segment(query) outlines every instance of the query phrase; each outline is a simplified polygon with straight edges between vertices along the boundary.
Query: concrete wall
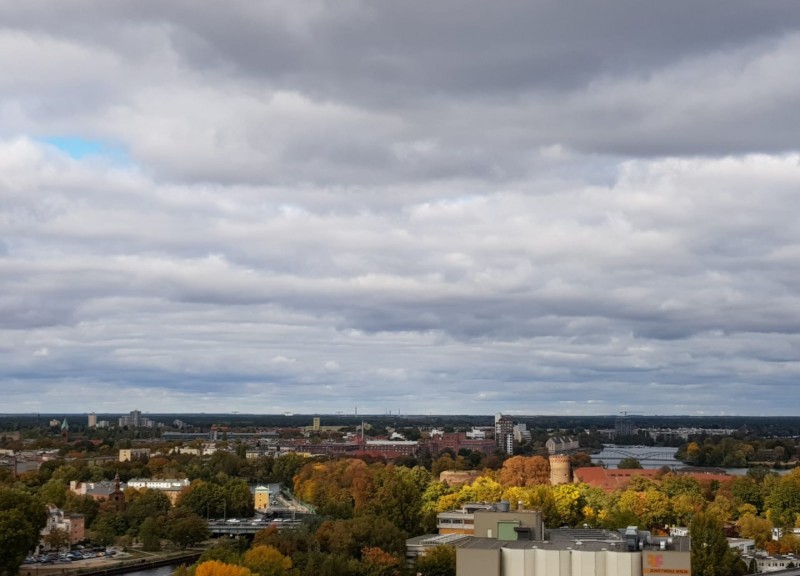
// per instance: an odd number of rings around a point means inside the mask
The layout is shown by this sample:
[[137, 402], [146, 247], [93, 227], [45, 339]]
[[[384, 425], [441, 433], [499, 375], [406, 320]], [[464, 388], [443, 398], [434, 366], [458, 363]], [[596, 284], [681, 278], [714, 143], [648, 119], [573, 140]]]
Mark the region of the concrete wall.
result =
[[480, 510], [474, 512], [474, 535], [478, 537], [483, 537], [498, 538], [498, 522], [518, 522], [521, 527], [528, 527], [533, 529], [533, 540], [543, 540], [541, 514], [537, 511], [528, 510], [503, 512]]
[[511, 548], [501, 548], [497, 559], [497, 549], [457, 549], [457, 576], [465, 576], [494, 575], [494, 563], [499, 561], [499, 576], [642, 576], [642, 554], [615, 551], [527, 548], [523, 549]]
[[457, 548], [456, 572], [456, 576], [501, 576], [501, 553], [500, 549], [481, 549]]

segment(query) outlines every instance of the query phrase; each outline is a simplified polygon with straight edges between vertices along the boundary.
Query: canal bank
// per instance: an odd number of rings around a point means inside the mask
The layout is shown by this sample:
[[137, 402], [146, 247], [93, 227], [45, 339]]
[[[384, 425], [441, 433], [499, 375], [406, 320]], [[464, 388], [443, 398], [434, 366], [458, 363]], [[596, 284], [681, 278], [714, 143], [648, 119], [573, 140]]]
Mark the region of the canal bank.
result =
[[174, 554], [160, 555], [149, 558], [128, 558], [121, 560], [102, 560], [88, 565], [88, 561], [82, 561], [68, 564], [22, 565], [19, 574], [23, 576], [108, 576], [123, 574], [145, 572], [171, 566], [176, 567], [182, 564], [193, 564], [200, 556], [203, 550], [192, 550]]

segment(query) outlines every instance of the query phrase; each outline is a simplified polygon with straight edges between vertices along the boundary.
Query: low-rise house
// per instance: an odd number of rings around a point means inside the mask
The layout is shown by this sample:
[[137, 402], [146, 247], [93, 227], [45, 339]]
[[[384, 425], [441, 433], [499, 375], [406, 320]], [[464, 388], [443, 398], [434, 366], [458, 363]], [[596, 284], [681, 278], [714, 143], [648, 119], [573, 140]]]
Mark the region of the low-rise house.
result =
[[256, 486], [254, 492], [254, 506], [257, 511], [265, 511], [277, 502], [275, 499], [280, 493], [280, 484], [274, 483]]
[[495, 505], [482, 503], [468, 503], [463, 505], [461, 509], [442, 512], [437, 514], [437, 529], [440, 534], [457, 534], [474, 535], [474, 519], [476, 510], [491, 510]]
[[771, 555], [763, 553], [755, 554], [744, 554], [743, 559], [746, 563], [750, 564], [752, 560], [755, 560], [757, 573], [765, 573], [782, 571], [800, 566], [800, 558], [792, 554], [783, 555], [779, 554], [775, 554]]
[[728, 543], [729, 547], [738, 550], [743, 554], [754, 554], [756, 549], [755, 544], [755, 540], [751, 538], [727, 538]]
[[56, 530], [60, 530], [64, 532], [68, 535], [69, 545], [73, 545], [85, 539], [85, 527], [84, 516], [79, 514], [66, 513], [50, 503], [48, 506], [48, 514], [46, 526], [41, 532], [44, 548], [48, 549], [46, 537]]
[[[69, 490], [77, 495], [88, 496], [95, 500], [108, 500], [115, 492], [118, 488], [115, 481], [86, 482], [70, 481]], [[125, 483], [119, 482], [119, 490], [124, 491], [127, 487]]]
[[127, 484], [128, 488], [137, 489], [142, 489], [157, 490], [165, 493], [168, 497], [173, 505], [174, 505], [182, 492], [189, 487], [190, 483], [189, 479], [130, 479]]
[[579, 443], [577, 439], [570, 437], [552, 437], [547, 440], [545, 444], [549, 454], [553, 454], [562, 453], [579, 449]]
[[136, 460], [143, 460], [145, 461], [149, 459], [151, 451], [149, 448], [132, 448], [128, 449], [119, 449], [119, 462], [128, 462]]

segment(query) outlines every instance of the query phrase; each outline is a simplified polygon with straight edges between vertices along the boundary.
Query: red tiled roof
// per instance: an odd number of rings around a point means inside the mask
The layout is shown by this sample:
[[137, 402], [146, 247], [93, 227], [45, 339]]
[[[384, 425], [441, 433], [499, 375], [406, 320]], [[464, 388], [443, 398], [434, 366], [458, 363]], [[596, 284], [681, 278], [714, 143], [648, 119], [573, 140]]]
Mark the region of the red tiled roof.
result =
[[607, 491], [612, 491], [619, 488], [624, 488], [630, 481], [634, 477], [642, 477], [653, 479], [659, 474], [659, 469], [608, 469], [600, 467], [584, 467], [573, 470], [573, 476], [576, 483], [585, 483], [593, 487], [601, 488]]
[[[573, 478], [576, 483], [585, 483], [592, 487], [601, 488], [606, 491], [612, 491], [626, 486], [633, 477], [643, 477], [653, 480], [657, 479], [661, 471], [657, 469], [608, 469], [600, 467], [583, 467], [573, 470]], [[723, 482], [733, 480], [731, 476], [724, 474], [718, 474], [702, 472], [677, 472], [682, 476], [689, 476], [701, 482], [719, 481]]]

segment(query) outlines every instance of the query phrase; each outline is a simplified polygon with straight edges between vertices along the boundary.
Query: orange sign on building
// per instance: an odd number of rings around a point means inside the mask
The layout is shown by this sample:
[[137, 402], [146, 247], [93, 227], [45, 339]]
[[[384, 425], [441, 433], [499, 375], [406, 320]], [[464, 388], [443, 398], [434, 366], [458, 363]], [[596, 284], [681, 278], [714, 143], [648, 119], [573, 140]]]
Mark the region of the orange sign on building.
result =
[[645, 551], [643, 554], [643, 575], [682, 575], [689, 576], [691, 572], [690, 554], [688, 552], [666, 551]]

